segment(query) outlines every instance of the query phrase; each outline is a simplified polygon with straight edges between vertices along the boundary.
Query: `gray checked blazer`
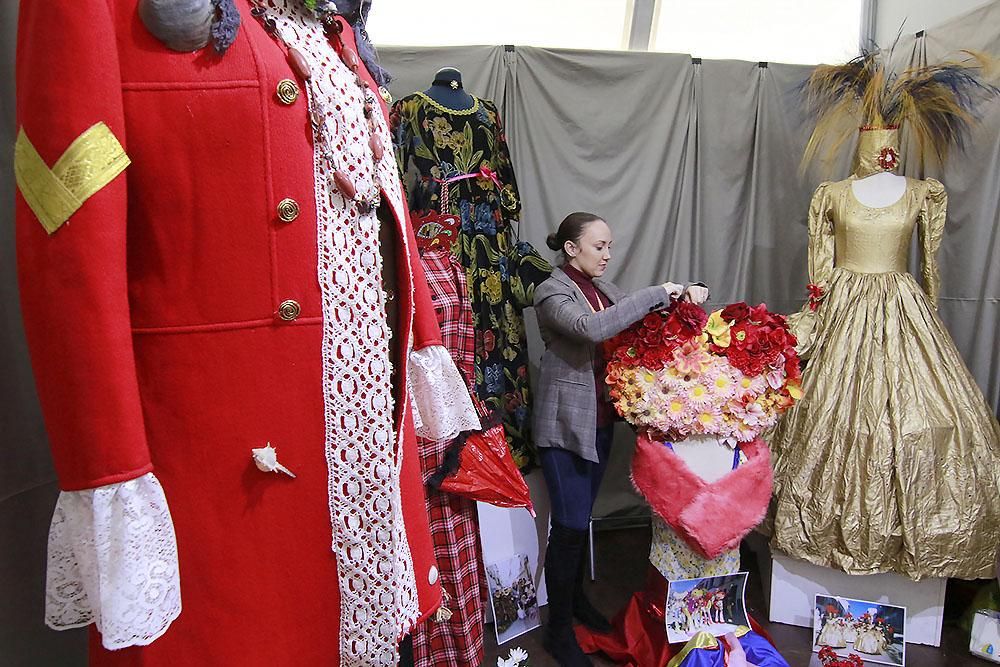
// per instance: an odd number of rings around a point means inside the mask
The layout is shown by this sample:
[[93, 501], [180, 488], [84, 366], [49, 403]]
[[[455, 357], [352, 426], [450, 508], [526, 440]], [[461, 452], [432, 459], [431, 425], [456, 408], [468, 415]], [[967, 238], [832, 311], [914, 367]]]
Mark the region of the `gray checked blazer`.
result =
[[649, 313], [664, 308], [668, 300], [666, 291], [660, 286], [647, 287], [628, 295], [610, 282], [595, 279], [594, 283], [613, 304], [602, 311], [593, 312], [580, 289], [560, 268], [556, 268], [548, 279], [534, 289], [534, 304], [542, 336], [546, 349], [541, 360], [533, 410], [533, 434], [537, 447], [559, 447], [572, 452], [589, 461], [598, 462], [596, 446], [597, 399], [593, 368], [596, 346], [617, 334]]

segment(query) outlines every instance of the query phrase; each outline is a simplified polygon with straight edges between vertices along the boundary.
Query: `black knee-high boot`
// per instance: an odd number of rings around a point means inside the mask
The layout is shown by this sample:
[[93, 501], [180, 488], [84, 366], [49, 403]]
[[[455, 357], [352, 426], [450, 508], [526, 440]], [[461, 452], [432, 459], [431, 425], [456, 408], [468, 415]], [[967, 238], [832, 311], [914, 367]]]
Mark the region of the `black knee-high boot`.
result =
[[583, 583], [586, 576], [587, 560], [584, 556], [588, 534], [584, 532], [584, 546], [581, 550], [581, 556], [579, 560], [578, 571], [574, 587], [573, 600], [573, 615], [585, 626], [596, 633], [606, 634], [611, 632], [612, 627], [608, 619], [595, 608], [584, 593]]
[[573, 601], [579, 568], [587, 533], [567, 528], [554, 523], [551, 528], [545, 562], [545, 578], [548, 595], [549, 619], [544, 640], [544, 647], [557, 661], [560, 667], [591, 667], [592, 663], [577, 643], [573, 630]]

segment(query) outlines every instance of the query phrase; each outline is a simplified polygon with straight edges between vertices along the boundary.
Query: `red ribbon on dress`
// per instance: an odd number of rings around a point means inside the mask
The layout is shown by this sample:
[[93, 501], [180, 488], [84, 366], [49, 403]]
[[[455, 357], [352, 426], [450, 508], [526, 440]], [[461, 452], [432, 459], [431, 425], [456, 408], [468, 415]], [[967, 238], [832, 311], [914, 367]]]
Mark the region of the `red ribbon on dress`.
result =
[[807, 287], [809, 298], [809, 306], [811, 310], [815, 311], [818, 307], [824, 295], [824, 291], [822, 287], [816, 284], [810, 283]]

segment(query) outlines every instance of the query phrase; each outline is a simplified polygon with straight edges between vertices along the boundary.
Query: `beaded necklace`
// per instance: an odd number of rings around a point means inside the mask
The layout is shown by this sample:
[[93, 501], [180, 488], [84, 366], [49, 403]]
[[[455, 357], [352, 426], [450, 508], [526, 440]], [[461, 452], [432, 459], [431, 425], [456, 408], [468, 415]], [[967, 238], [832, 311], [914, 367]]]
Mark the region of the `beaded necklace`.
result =
[[326, 185], [330, 198], [338, 196], [355, 202], [360, 213], [364, 215], [378, 207], [381, 201], [382, 184], [380, 180], [378, 166], [384, 155], [385, 149], [378, 135], [374, 119], [377, 101], [375, 94], [359, 74], [360, 63], [354, 52], [345, 45], [341, 36], [344, 27], [336, 20], [336, 14], [330, 10], [313, 10], [322, 25], [326, 36], [341, 60], [354, 75], [354, 81], [361, 91], [365, 101], [363, 111], [367, 126], [369, 155], [372, 160], [373, 183], [369, 189], [360, 192], [347, 170], [343, 168], [341, 153], [335, 149], [335, 142], [329, 133], [325, 119], [334, 115], [335, 110], [327, 108], [323, 96], [314, 86], [311, 68], [300, 51], [284, 43], [277, 28], [277, 22], [261, 4], [254, 3], [250, 13], [262, 24], [266, 32], [285, 47], [290, 65], [310, 89], [310, 120], [316, 139], [318, 153], [329, 167], [329, 176]]

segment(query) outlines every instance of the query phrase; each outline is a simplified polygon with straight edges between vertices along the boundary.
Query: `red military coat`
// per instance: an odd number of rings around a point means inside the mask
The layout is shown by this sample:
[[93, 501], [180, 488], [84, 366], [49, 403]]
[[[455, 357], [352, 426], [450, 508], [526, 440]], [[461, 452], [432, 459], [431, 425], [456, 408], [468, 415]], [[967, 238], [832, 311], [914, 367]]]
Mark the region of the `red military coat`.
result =
[[[51, 236], [21, 195], [17, 200], [18, 265], [23, 313], [37, 384], [62, 490], [75, 491], [123, 482], [152, 471], [162, 484], [176, 532], [184, 610], [164, 634], [149, 645], [107, 652], [94, 632], [91, 643], [92, 665], [337, 665], [342, 645], [340, 562], [331, 548], [333, 530], [353, 517], [331, 514], [331, 503], [342, 490], [330, 488], [324, 439], [368, 426], [324, 404], [324, 308], [317, 270], [318, 245], [313, 142], [305, 93], [292, 100], [275, 92], [285, 79], [304, 87], [279, 44], [251, 17], [245, 0], [236, 2], [244, 20], [236, 41], [223, 58], [208, 49], [186, 54], [169, 51], [142, 26], [134, 0], [22, 1], [17, 54], [18, 123], [40, 157], [50, 167], [92, 124], [104, 122], [132, 160], [126, 170], [94, 193]], [[406, 540], [394, 546], [411, 554], [420, 616], [425, 617], [440, 604], [409, 407], [388, 446], [400, 463], [399, 483]], [[405, 320], [395, 336], [403, 350], [441, 343], [401, 197], [387, 196], [401, 238], [397, 290]], [[270, 442], [296, 478], [259, 471], [249, 451]], [[298, 204], [297, 217], [286, 222], [278, 212], [284, 199]], [[363, 362], [355, 391], [370, 379]], [[348, 48], [355, 49], [349, 27], [342, 33]], [[370, 332], [358, 330], [359, 352]], [[357, 309], [373, 308], [358, 298]]]

